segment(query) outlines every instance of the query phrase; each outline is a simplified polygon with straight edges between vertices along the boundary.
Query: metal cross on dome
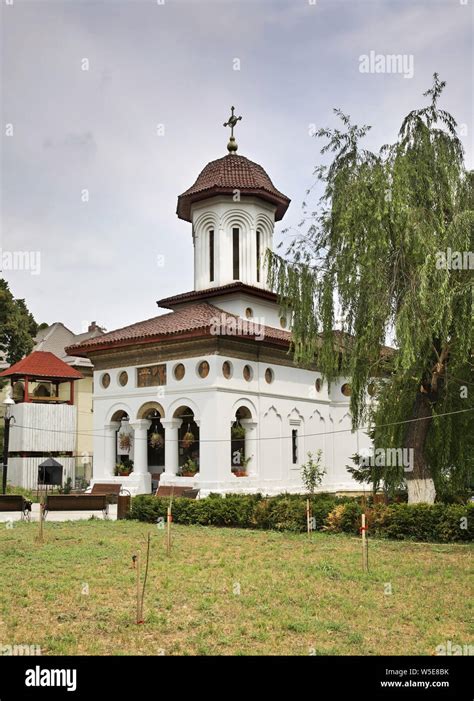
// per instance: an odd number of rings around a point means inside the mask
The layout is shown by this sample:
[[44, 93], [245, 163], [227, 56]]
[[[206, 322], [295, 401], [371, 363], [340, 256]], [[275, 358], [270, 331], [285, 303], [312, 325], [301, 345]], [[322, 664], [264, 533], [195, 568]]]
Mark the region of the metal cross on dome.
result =
[[233, 132], [235, 126], [236, 126], [237, 122], [241, 120], [242, 116], [237, 117], [234, 114], [235, 107], [233, 105], [231, 108], [231, 115], [228, 120], [228, 121], [223, 124], [224, 127], [231, 127], [231, 132], [230, 139], [227, 147], [230, 153], [237, 151], [237, 144], [234, 137]]
[[226, 123], [223, 124], [224, 127], [230, 126], [231, 128], [231, 137], [233, 137], [233, 130], [236, 125], [238, 121], [242, 119], [242, 116], [236, 117], [234, 114], [235, 107], [233, 105], [231, 108], [231, 115]]

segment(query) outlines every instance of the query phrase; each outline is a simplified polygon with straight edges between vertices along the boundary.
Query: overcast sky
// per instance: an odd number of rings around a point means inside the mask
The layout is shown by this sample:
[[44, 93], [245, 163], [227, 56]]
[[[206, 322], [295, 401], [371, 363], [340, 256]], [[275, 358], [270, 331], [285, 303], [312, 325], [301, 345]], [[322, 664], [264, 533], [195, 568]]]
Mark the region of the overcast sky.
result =
[[[472, 0], [214, 0], [103, 0], [95, 3], [84, 0], [2, 0], [2, 119], [4, 126], [1, 144], [2, 188], [2, 252], [27, 251], [41, 255], [39, 275], [29, 270], [3, 271], [15, 296], [25, 298], [38, 323], [61, 321], [78, 333], [93, 319], [110, 330], [158, 314], [156, 299], [193, 289], [191, 225], [176, 218], [176, 196], [189, 187], [207, 162], [225, 155], [228, 132], [223, 127], [233, 103], [243, 118], [236, 130], [239, 153], [262, 164], [277, 187], [293, 200], [276, 232], [299, 222], [305, 192], [320, 157], [317, 140], [310, 136], [311, 126], [334, 126], [333, 107], [342, 108], [356, 123], [374, 125], [366, 144], [374, 149], [395, 139], [403, 115], [426, 102], [421, 93], [430, 87], [434, 70], [448, 83], [442, 103], [461, 124], [468, 165], [472, 168]], [[360, 73], [360, 55], [403, 54], [412, 73]]]

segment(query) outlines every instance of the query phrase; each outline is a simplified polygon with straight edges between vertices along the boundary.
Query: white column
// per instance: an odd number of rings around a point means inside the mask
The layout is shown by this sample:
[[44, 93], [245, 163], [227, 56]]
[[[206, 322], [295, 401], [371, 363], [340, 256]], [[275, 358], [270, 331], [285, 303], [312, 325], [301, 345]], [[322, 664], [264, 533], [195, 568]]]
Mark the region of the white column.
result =
[[240, 243], [240, 280], [245, 283], [249, 282], [248, 281], [247, 275], [248, 273], [248, 267], [247, 263], [248, 253], [248, 240], [249, 232], [245, 225], [240, 225], [239, 229]]
[[223, 257], [222, 259], [224, 264], [224, 276], [223, 285], [234, 281], [233, 278], [233, 241], [232, 228], [230, 227], [224, 230], [224, 239], [225, 243]]
[[115, 467], [117, 458], [116, 451], [117, 431], [121, 425], [120, 422], [112, 422], [104, 425], [104, 430], [105, 436], [104, 440], [105, 444], [104, 457], [104, 477], [113, 477], [115, 472]]
[[254, 285], [261, 284], [257, 283], [256, 274], [257, 261], [256, 248], [256, 229], [252, 228], [249, 233], [250, 238], [249, 245], [249, 267], [248, 280], [249, 284]]
[[222, 482], [231, 480], [231, 458], [230, 425], [228, 405], [228, 396], [226, 392], [220, 397], [218, 392], [214, 400], [202, 406], [200, 421], [200, 465], [199, 482], [204, 492], [215, 491], [220, 487]]
[[207, 262], [208, 258], [207, 233], [205, 230], [202, 230], [199, 235], [199, 244], [201, 252], [200, 257], [200, 273], [199, 277], [200, 281], [200, 289], [206, 289], [208, 286], [208, 273]]
[[198, 290], [202, 289], [201, 270], [202, 249], [201, 246], [201, 235], [195, 228], [194, 249], [194, 261], [195, 283], [195, 289]]
[[241, 224], [239, 227], [239, 239], [240, 261], [240, 280], [245, 283], [247, 282], [247, 270], [246, 266], [247, 250], [247, 236], [248, 232], [246, 228]]
[[208, 286], [217, 286], [221, 283], [219, 283], [221, 275], [220, 250], [221, 244], [220, 233], [220, 229], [214, 226], [214, 281]]
[[257, 422], [250, 419], [241, 419], [240, 422], [246, 431], [245, 436], [245, 447], [244, 449], [246, 458], [251, 456], [252, 458], [248, 464], [247, 469], [248, 476], [258, 476], [258, 452], [257, 427]]
[[193, 237], [193, 253], [194, 259], [193, 257], [194, 263], [194, 289], [197, 290], [197, 245], [198, 245], [196, 233], [195, 228], [193, 223], [193, 231], [192, 229]]
[[142, 419], [129, 422], [134, 431], [133, 441], [134, 449], [134, 471], [135, 475], [142, 475], [148, 473], [148, 439], [147, 432], [151, 425], [151, 421], [146, 419]]
[[176, 475], [178, 470], [179, 460], [179, 454], [178, 431], [182, 423], [182, 419], [175, 418], [173, 419], [161, 419], [161, 423], [165, 431], [165, 475]]

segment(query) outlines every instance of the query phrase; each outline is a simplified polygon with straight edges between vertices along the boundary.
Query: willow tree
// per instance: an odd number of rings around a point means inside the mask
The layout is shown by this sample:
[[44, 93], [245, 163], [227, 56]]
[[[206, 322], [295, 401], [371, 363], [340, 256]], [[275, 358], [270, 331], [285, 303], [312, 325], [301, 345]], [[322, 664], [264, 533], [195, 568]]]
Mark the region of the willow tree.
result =
[[[316, 168], [315, 190], [322, 191], [312, 210], [304, 203], [306, 231], [294, 237], [285, 255], [268, 254], [269, 278], [285, 313], [292, 314], [293, 354], [298, 363], [316, 362], [329, 383], [342, 376], [350, 378], [353, 428], [369, 426], [376, 449], [411, 448], [412, 461], [407, 472], [403, 465], [385, 467], [384, 480], [395, 482], [405, 479], [410, 501], [434, 501], [436, 491], [466, 485], [472, 465], [474, 410], [473, 343], [473, 275], [474, 187], [473, 174], [466, 171], [455, 119], [437, 105], [445, 84], [434, 74], [433, 87], [424, 94], [430, 104], [410, 112], [403, 121], [396, 142], [373, 153], [360, 146], [370, 127], [353, 125], [339, 109], [334, 111], [343, 124], [340, 128], [319, 130], [316, 135], [325, 141], [321, 151], [329, 162]], [[368, 399], [370, 384], [375, 386], [375, 402]]]

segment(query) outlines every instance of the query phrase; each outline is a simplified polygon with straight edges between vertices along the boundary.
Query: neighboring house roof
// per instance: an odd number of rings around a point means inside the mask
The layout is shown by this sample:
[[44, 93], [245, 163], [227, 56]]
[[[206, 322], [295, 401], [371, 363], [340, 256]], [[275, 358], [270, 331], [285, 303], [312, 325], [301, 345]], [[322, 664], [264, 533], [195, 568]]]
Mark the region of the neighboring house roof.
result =
[[68, 355], [65, 349], [66, 347], [103, 334], [102, 330], [96, 326], [90, 331], [76, 335], [61, 322], [56, 322], [48, 327], [39, 331], [36, 337], [36, 344], [33, 350], [40, 351], [48, 351], [53, 353], [69, 365], [73, 366], [92, 367], [92, 363], [89, 359], [81, 357]]
[[107, 348], [162, 340], [175, 336], [190, 336], [230, 335], [238, 322], [240, 331], [234, 335], [250, 338], [263, 335], [265, 340], [288, 346], [291, 336], [289, 332], [266, 326], [260, 326], [205, 302], [188, 305], [179, 310], [148, 319], [82, 342], [66, 348], [67, 352], [81, 355], [93, 351]]
[[220, 194], [234, 194], [234, 190], [238, 190], [244, 195], [252, 195], [260, 197], [276, 206], [275, 220], [278, 221], [282, 219], [290, 203], [290, 199], [276, 189], [267, 173], [262, 166], [240, 155], [234, 154], [229, 154], [221, 158], [208, 163], [201, 172], [193, 185], [178, 197], [177, 212], [178, 217], [191, 222], [191, 205], [195, 202]]
[[53, 353], [49, 352], [33, 351], [32, 353], [10, 367], [0, 373], [0, 377], [23, 376], [28, 376], [32, 378], [36, 378], [73, 380], [82, 378], [82, 374], [64, 362]]
[[277, 294], [268, 290], [237, 281], [224, 285], [197, 291], [195, 290], [165, 298], [156, 303], [163, 308], [172, 308], [177, 305], [185, 303], [189, 301], [194, 301], [202, 300], [230, 293], [243, 293], [261, 298], [273, 302], [277, 302]]

